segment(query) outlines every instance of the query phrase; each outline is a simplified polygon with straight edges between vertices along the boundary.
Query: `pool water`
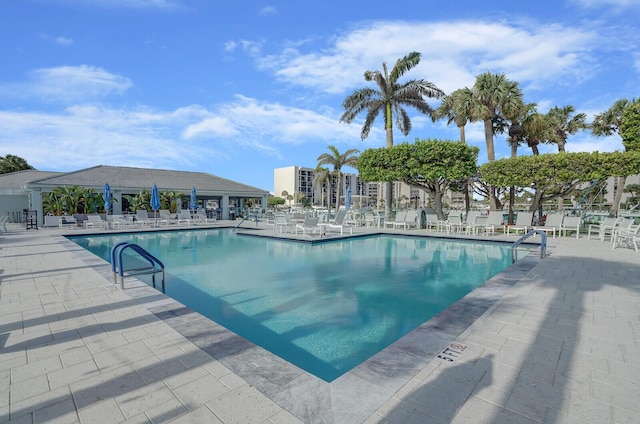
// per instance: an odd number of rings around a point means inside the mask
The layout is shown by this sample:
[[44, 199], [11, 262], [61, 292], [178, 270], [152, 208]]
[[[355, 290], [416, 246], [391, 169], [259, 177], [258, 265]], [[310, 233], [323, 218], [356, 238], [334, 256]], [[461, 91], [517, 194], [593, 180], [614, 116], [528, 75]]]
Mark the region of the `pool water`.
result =
[[166, 274], [166, 294], [241, 336], [326, 381], [331, 381], [363, 362], [431, 318], [511, 264], [509, 247], [504, 244], [383, 235], [312, 244], [233, 234], [229, 229], [201, 230], [69, 237], [73, 241], [108, 261], [111, 247], [121, 241], [135, 242], [164, 262]]

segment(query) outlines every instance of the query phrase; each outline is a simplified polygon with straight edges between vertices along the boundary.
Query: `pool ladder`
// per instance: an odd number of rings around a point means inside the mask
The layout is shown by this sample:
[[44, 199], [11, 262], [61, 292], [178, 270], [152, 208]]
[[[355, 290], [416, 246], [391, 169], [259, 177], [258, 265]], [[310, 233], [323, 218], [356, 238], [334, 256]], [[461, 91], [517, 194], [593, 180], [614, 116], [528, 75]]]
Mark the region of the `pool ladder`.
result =
[[[128, 242], [121, 242], [112, 247], [110, 255], [111, 257], [111, 262], [114, 284], [117, 284], [117, 275], [120, 275], [120, 288], [124, 289], [124, 276], [147, 275], [152, 274], [152, 282], [153, 288], [156, 288], [156, 280], [155, 276], [158, 272], [162, 274], [161, 287], [161, 291], [165, 293], [165, 275], [163, 263], [137, 244]], [[127, 249], [131, 249], [137, 253], [150, 264], [139, 268], [134, 268], [125, 270], [123, 265], [122, 258], [123, 252]]]
[[524, 235], [512, 245], [511, 252], [512, 259], [512, 263], [515, 263], [517, 260], [517, 250], [524, 250], [529, 251], [532, 249], [522, 248], [518, 248], [526, 239], [537, 234], [541, 235], [540, 252], [540, 258], [543, 259], [546, 252], [547, 240], [547, 235], [545, 231], [535, 229], [530, 231]]

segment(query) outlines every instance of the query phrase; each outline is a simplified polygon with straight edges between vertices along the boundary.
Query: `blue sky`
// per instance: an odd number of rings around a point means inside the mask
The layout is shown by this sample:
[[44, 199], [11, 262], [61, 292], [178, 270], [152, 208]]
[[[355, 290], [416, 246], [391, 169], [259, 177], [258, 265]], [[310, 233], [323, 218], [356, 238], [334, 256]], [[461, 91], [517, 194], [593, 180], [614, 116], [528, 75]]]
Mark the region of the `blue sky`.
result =
[[[640, 96], [640, 0], [562, 0], [526, 2], [499, 0], [440, 2], [414, 0], [380, 1], [309, 0], [305, 1], [203, 0], [3, 0], [0, 4], [0, 155], [13, 154], [22, 157], [39, 170], [70, 171], [101, 164], [207, 172], [267, 190], [273, 190], [273, 168], [295, 165], [315, 167], [319, 156], [334, 144], [340, 151], [384, 146], [384, 133], [380, 119], [365, 142], [360, 140], [361, 118], [350, 125], [339, 122], [343, 101], [354, 89], [370, 85], [363, 77], [364, 70], [378, 70], [413, 50], [422, 53], [422, 61], [404, 77], [427, 79], [448, 93], [473, 84], [476, 76], [484, 72], [505, 73], [509, 79], [519, 82], [526, 102], [535, 102], [542, 113], [554, 106], [572, 105], [590, 117], [609, 108], [616, 99]], [[395, 143], [422, 138], [458, 139], [458, 130], [409, 110], [414, 128], [407, 138], [394, 130]], [[596, 138], [585, 132], [569, 137], [567, 151], [610, 151], [623, 149], [618, 137]], [[480, 162], [487, 160], [481, 123], [467, 125], [467, 142], [481, 148]], [[497, 158], [510, 155], [503, 138], [495, 138]], [[552, 146], [543, 146], [542, 152], [556, 151]], [[519, 154], [531, 154], [523, 147]]]

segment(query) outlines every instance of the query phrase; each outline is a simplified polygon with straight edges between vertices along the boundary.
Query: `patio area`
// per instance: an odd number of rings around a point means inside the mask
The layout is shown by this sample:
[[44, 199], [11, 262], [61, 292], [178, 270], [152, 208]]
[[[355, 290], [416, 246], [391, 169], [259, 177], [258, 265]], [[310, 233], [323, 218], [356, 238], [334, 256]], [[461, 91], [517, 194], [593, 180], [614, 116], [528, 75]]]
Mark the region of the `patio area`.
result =
[[[611, 243], [572, 237], [549, 238], [546, 259], [531, 254], [370, 360], [329, 384], [320, 380], [243, 339], [144, 284], [129, 280], [124, 292], [112, 283], [110, 266], [65, 238], [64, 234], [91, 233], [83, 229], [29, 229], [9, 223], [9, 232], [0, 235], [0, 423], [174, 422], [179, 423], [444, 423], [640, 423], [640, 388], [640, 254], [625, 248], [611, 249]], [[401, 230], [354, 227], [354, 235], [388, 232], [439, 237], [445, 234], [421, 229]], [[238, 232], [274, 235], [274, 229], [246, 221]], [[518, 236], [494, 235], [482, 239], [516, 241]], [[286, 234], [279, 237], [319, 240], [320, 236]], [[236, 221], [219, 221], [209, 227], [235, 227]]]

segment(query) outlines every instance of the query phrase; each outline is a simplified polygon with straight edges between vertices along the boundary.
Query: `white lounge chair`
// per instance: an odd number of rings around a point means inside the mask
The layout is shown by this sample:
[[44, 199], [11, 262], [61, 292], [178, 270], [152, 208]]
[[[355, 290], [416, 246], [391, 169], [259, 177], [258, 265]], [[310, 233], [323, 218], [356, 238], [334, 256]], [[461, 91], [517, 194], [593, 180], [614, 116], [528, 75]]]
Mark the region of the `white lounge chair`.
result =
[[135, 219], [137, 224], [143, 226], [148, 226], [146, 225], [154, 226], [154, 221], [149, 217], [148, 212], [147, 210], [141, 209], [136, 211]]
[[166, 226], [173, 225], [177, 225], [177, 220], [171, 217], [169, 210], [161, 210], [163, 209], [159, 210], [159, 216], [160, 218], [159, 223]]
[[543, 231], [548, 234], [550, 231], [554, 239], [556, 236], [556, 230], [559, 234], [564, 218], [564, 214], [559, 212], [558, 213], [548, 214], [547, 215], [544, 225], [540, 226], [534, 226], [533, 229]]
[[612, 237], [614, 228], [619, 224], [623, 222], [624, 218], [607, 217], [598, 224], [589, 224], [588, 229], [587, 235], [587, 239], [591, 239], [592, 235], [598, 237], [601, 241], [605, 240], [606, 236]]
[[84, 225], [85, 229], [94, 228], [107, 229], [108, 227], [108, 222], [104, 220], [98, 215], [87, 215], [87, 220], [84, 221]]
[[177, 224], [180, 225], [185, 225], [185, 224], [190, 226], [194, 222], [189, 211], [187, 210], [181, 210], [181, 211], [177, 218]]
[[197, 211], [196, 216], [196, 222], [202, 224], [208, 224], [217, 222], [215, 217], [212, 218], [208, 218], [205, 210], [201, 208], [200, 207]]
[[471, 222], [467, 219], [465, 226], [465, 233], [469, 235], [469, 234], [476, 235], [481, 231], [484, 233], [486, 233], [488, 217], [483, 215], [475, 215], [475, 219]]
[[566, 216], [563, 221], [561, 229], [562, 234], [565, 236], [567, 235], [567, 231], [575, 231], [576, 235], [576, 238], [579, 238], [581, 221], [581, 217], [577, 216]]
[[464, 225], [460, 214], [457, 212], [455, 213], [451, 212], [447, 218], [447, 219], [444, 223], [444, 228], [447, 233], [453, 233], [457, 232], [460, 233]]
[[495, 235], [496, 230], [504, 229], [504, 219], [503, 215], [501, 211], [491, 211], [488, 216], [484, 228], [484, 234], [490, 233]]
[[59, 220], [59, 227], [60, 229], [67, 228], [77, 228], [77, 222], [75, 218], [70, 216], [61, 216]]
[[507, 226], [507, 235], [509, 235], [512, 229], [516, 233], [516, 236], [521, 229], [525, 235], [532, 224], [533, 214], [532, 212], [518, 212], [515, 224]]
[[394, 222], [394, 228], [396, 228], [403, 227], [405, 230], [410, 227], [417, 227], [417, 211], [413, 210], [408, 210], [405, 214], [404, 220], [401, 222]]
[[110, 227], [113, 228], [120, 228], [131, 227], [135, 224], [130, 220], [124, 217], [124, 215], [112, 215], [110, 216], [109, 217]]
[[345, 229], [349, 230], [350, 234], [353, 234], [353, 227], [344, 223], [344, 221], [346, 214], [346, 210], [343, 209], [338, 211], [334, 220], [328, 223], [320, 224], [326, 232], [327, 229], [335, 230], [339, 229], [342, 236]]
[[318, 217], [306, 217], [302, 223], [297, 223], [295, 227], [295, 234], [298, 234], [298, 230], [301, 229], [304, 237], [307, 233], [312, 234], [316, 233], [321, 231], [321, 227], [318, 225], [319, 219]]
[[628, 246], [632, 245], [637, 253], [639, 249], [640, 237], [640, 225], [632, 225], [632, 226], [615, 232], [612, 243], [612, 248], [614, 249], [619, 246]]
[[389, 221], [384, 223], [384, 227], [386, 228], [388, 226], [392, 228], [396, 228], [396, 224], [404, 225], [404, 222], [406, 217], [407, 211], [401, 210], [396, 212], [395, 221]]
[[276, 214], [274, 217], [274, 232], [277, 232], [279, 229], [281, 233], [283, 233], [287, 232], [290, 227], [291, 229], [291, 224], [289, 220], [287, 218], [285, 214]]

